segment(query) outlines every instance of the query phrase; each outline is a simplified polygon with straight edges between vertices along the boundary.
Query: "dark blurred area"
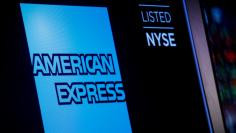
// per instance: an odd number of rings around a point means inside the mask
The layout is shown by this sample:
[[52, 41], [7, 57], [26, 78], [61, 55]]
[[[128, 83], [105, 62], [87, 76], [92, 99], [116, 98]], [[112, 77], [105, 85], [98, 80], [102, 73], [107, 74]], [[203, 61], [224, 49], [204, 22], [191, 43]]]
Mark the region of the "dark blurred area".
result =
[[224, 117], [225, 127], [227, 132], [232, 133], [236, 133], [236, 9], [233, 1], [214, 0], [201, 0], [202, 13], [205, 25], [205, 31], [206, 29], [208, 43], [211, 57], [213, 65], [214, 73], [215, 78], [218, 90], [218, 95], [220, 99], [221, 109]]

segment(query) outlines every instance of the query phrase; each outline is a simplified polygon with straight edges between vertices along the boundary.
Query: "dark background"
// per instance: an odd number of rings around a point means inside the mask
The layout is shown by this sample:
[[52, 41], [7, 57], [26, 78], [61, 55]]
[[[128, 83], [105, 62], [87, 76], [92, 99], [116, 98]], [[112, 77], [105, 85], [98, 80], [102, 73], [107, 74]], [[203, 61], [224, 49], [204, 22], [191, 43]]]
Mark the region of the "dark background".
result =
[[200, 0], [201, 8], [203, 19], [207, 40], [212, 64], [213, 68], [214, 76], [217, 88], [218, 95], [222, 114], [226, 132], [232, 133], [236, 131], [236, 95], [235, 91], [236, 85], [236, 77], [234, 72], [236, 63], [236, 24], [235, 26], [236, 20], [236, 12], [235, 5], [233, 1], [227, 0]]
[[[10, 132], [43, 132], [43, 127], [32, 70], [22, 19], [19, 6], [19, 2], [38, 3], [76, 5], [101, 6], [108, 7], [109, 14], [114, 38], [120, 67], [123, 82], [125, 87], [127, 104], [133, 133], [166, 132], [209, 132], [208, 126], [198, 79], [188, 32], [184, 13], [182, 5], [182, 1], [172, 1], [166, 0], [154, 2], [150, 1], [146, 2], [141, 1], [129, 0], [124, 1], [118, 0], [98, 0], [94, 3], [93, 0], [56, 0], [30, 0], [24, 1], [16, 0], [13, 2], [4, 3], [1, 13], [2, 20], [3, 46], [1, 49], [1, 57], [3, 69], [1, 69], [2, 82], [1, 91], [1, 129]], [[140, 12], [139, 3], [154, 4], [170, 4], [173, 15], [174, 25], [176, 29], [174, 29], [177, 46], [173, 48], [169, 47], [147, 47], [145, 33], [142, 27]]]

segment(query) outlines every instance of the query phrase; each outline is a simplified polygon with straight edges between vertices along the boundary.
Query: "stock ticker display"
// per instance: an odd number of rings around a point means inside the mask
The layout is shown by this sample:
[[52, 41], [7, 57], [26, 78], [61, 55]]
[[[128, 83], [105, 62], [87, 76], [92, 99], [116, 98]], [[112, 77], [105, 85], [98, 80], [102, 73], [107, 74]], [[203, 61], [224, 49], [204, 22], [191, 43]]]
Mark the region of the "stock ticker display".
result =
[[[6, 64], [6, 84], [10, 84], [5, 96], [13, 94], [14, 98], [5, 104], [15, 104], [7, 108], [13, 112], [13, 116], [8, 113], [5, 117], [13, 128], [8, 130], [20, 132], [45, 132], [92, 133], [96, 132], [107, 133], [139, 133], [167, 131], [200, 132], [211, 132], [209, 116], [196, 58], [194, 46], [191, 39], [190, 29], [188, 25], [187, 10], [185, 6], [185, 1], [115, 1], [63, 1], [54, 2], [46, 1], [21, 1], [8, 5], [11, 10], [6, 19], [6, 42], [11, 45], [6, 45], [6, 53], [13, 48], [14, 50], [9, 57], [12, 61]], [[9, 76], [15, 74], [14, 79]], [[13, 26], [13, 22], [18, 22]]]

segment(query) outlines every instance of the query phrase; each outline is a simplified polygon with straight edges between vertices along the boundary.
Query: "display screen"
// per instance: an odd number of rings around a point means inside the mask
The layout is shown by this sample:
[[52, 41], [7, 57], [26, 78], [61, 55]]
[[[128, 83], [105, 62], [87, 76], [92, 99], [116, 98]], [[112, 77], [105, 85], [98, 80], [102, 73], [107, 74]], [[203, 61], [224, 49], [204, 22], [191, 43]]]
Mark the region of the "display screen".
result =
[[[103, 7], [73, 6], [60, 6], [50, 5], [28, 4], [20, 4], [21, 8], [31, 60], [33, 67], [33, 73], [35, 81], [45, 132], [62, 132], [79, 133], [77, 132], [88, 133], [98, 131], [104, 133], [121, 133], [119, 132], [131, 133], [131, 129], [125, 99], [126, 101], [124, 90], [117, 59], [107, 8]], [[99, 122], [95, 124], [90, 128], [91, 122]]]
[[201, 5], [207, 37], [208, 44], [211, 58], [213, 66], [214, 74], [218, 92], [218, 96], [220, 101], [221, 109], [224, 119], [226, 131], [230, 133], [236, 132], [236, 74], [236, 49], [235, 45], [236, 41], [235, 39], [236, 35], [236, 25], [235, 27], [236, 17], [235, 10], [232, 2], [228, 1], [220, 2], [222, 1], [201, 1]]
[[9, 10], [6, 14], [4, 31], [7, 35], [4, 39], [6, 43], [4, 52], [7, 56], [5, 67], [4, 75], [9, 89], [5, 91], [6, 96], [15, 95], [6, 103], [8, 106], [5, 118], [10, 122], [5, 125], [13, 127], [8, 129], [12, 132], [44, 132], [49, 133], [53, 132], [84, 133], [132, 133], [163, 132], [212, 132], [211, 124], [200, 75], [197, 60], [189, 26], [185, 1], [173, 1], [169, 0], [157, 1], [144, 1], [140, 0], [126, 1], [115, 0], [111, 1], [101, 0], [97, 1], [89, 0], [79, 0], [73, 1], [59, 0], [55, 2], [37, 0], [33, 1], [18, 1], [7, 5]]

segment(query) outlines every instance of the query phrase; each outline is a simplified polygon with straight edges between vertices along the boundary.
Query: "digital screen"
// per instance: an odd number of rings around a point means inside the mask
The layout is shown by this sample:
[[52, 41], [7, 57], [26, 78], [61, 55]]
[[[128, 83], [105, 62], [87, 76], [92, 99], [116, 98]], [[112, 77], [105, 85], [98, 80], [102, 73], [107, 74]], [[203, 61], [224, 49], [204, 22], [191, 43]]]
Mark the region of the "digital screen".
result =
[[216, 83], [217, 87], [218, 95], [223, 116], [224, 120], [225, 128], [227, 132], [232, 133], [236, 132], [236, 72], [236, 66], [235, 68], [236, 62], [236, 48], [235, 46], [236, 28], [235, 24], [236, 20], [235, 8], [230, 1], [223, 1], [225, 2], [217, 1], [201, 1], [201, 5], [206, 34], [207, 34], [207, 38], [211, 59], [213, 65], [213, 69]]
[[99, 133], [136, 133], [159, 132], [212, 132], [211, 124], [200, 74], [194, 46], [191, 36], [185, 1], [173, 1], [169, 0], [153, 1], [144, 1], [140, 0], [126, 1], [115, 0], [111, 1], [101, 0], [97, 1], [89, 0], [76, 0], [68, 1], [64, 0], [52, 1], [29, 0], [25, 1], [18, 1], [7, 5], [9, 12], [6, 13], [4, 33], [6, 33], [4, 53], [7, 55], [4, 74], [8, 88], [4, 95], [13, 97], [7, 103], [7, 110], [5, 118], [10, 122], [5, 125], [10, 125], [9, 132], [38, 132]]
[[[79, 133], [77, 132], [88, 133], [98, 131], [104, 133], [121, 133], [119, 132], [131, 133], [131, 128], [129, 122], [129, 118], [126, 105], [124, 89], [121, 77], [116, 54], [107, 8], [103, 7], [71, 6], [60, 6], [32, 4], [21, 4], [22, 13], [31, 60], [33, 67], [33, 73], [35, 80], [45, 132], [62, 132]], [[91, 122], [97, 123], [90, 128]]]

